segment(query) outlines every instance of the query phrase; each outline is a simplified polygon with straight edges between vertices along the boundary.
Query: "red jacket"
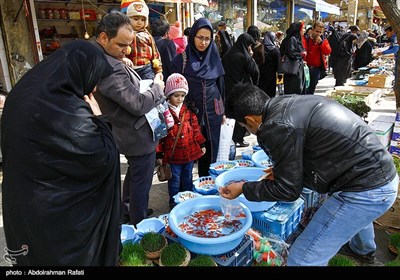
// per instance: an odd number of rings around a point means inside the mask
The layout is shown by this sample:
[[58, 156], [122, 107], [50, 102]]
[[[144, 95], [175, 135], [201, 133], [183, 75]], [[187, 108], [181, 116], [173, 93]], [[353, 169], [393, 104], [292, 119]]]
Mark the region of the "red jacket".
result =
[[307, 52], [306, 58], [305, 61], [306, 61], [308, 66], [311, 67], [319, 67], [323, 65], [323, 66], [326, 71], [327, 65], [326, 60], [326, 56], [330, 54], [331, 52], [331, 48], [327, 39], [323, 39], [323, 41], [319, 44], [315, 43], [312, 39], [308, 37], [303, 42], [303, 44]]
[[[196, 115], [183, 104], [179, 114], [180, 120], [172, 109], [170, 110], [175, 122], [174, 126], [168, 131], [168, 135], [160, 140], [156, 150], [157, 153], [163, 153], [163, 163], [183, 164], [200, 158], [203, 154], [201, 148], [201, 146], [206, 140], [201, 132]], [[185, 116], [181, 132], [178, 139], [173, 157], [171, 161], [171, 155], [173, 147], [183, 114]]]

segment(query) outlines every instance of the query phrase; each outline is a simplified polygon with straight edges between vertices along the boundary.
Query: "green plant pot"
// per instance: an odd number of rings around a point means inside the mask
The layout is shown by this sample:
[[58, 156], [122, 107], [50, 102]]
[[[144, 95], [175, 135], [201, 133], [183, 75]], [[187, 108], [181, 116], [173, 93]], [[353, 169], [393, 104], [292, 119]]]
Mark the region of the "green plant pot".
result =
[[356, 262], [349, 258], [349, 257], [341, 255], [336, 255], [330, 259], [328, 263], [328, 266], [357, 266]]
[[143, 235], [143, 236], [140, 242], [140, 244], [143, 248], [145, 252], [147, 257], [150, 259], [155, 259], [160, 257], [161, 252], [167, 245], [167, 239], [161, 234], [154, 232], [148, 232]]
[[173, 243], [169, 245], [168, 245], [162, 250], [159, 261], [159, 265], [162, 266], [188, 266], [188, 265], [190, 261], [190, 252], [182, 245], [178, 243]]
[[123, 266], [145, 266], [146, 264], [146, 255], [144, 250], [140, 244], [136, 243], [126, 243], [123, 245], [123, 249], [120, 256], [120, 265]]
[[197, 255], [195, 258], [191, 259], [188, 265], [189, 266], [217, 266], [216, 262], [215, 262], [211, 256], [207, 255]]
[[389, 251], [396, 255], [398, 255], [399, 250], [400, 246], [400, 233], [394, 233], [389, 236], [389, 238], [388, 247]]

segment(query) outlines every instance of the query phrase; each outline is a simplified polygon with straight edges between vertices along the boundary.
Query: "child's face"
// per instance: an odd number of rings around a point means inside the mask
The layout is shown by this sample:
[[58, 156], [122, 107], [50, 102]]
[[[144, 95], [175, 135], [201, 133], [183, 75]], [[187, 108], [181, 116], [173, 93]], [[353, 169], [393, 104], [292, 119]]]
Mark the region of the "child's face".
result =
[[182, 103], [183, 103], [184, 99], [185, 99], [186, 93], [181, 91], [178, 91], [169, 96], [169, 103], [174, 106], [176, 107]]
[[134, 17], [130, 17], [132, 26], [135, 31], [139, 31], [145, 28], [146, 22], [146, 17], [142, 16], [132, 16]]

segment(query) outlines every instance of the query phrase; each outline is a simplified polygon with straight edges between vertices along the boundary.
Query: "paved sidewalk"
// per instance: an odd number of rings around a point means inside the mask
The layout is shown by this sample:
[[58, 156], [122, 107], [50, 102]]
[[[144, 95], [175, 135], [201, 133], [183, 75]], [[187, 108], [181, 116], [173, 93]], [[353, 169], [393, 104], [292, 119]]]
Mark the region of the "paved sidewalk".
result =
[[[150, 200], [149, 205], [155, 211], [151, 217], [157, 217], [162, 214], [168, 213], [169, 211], [167, 182], [159, 182], [156, 175], [153, 177], [153, 185], [150, 194]], [[389, 236], [387, 229], [376, 227], [376, 240], [378, 247], [376, 254], [377, 264], [382, 264], [394, 259], [396, 257], [387, 250], [388, 234]], [[372, 109], [368, 116], [367, 120], [370, 121], [376, 118], [379, 114], [390, 115], [395, 115], [395, 100], [394, 96], [383, 96], [377, 103], [372, 106]], [[328, 76], [319, 81], [315, 94], [320, 95], [326, 95], [326, 92], [333, 89], [335, 82], [332, 74], [328, 74]], [[3, 254], [6, 244], [3, 229], [3, 224], [1, 203], [0, 199], [0, 266], [11, 266], [3, 258]], [[125, 157], [121, 155], [121, 180], [123, 181], [126, 173], [127, 165]], [[245, 136], [245, 140], [252, 146], [257, 143], [255, 135]], [[237, 148], [236, 154], [238, 158], [241, 156], [241, 152], [248, 148]], [[194, 173], [194, 179], [198, 178], [197, 169], [195, 164]], [[1, 167], [0, 169], [0, 182], [1, 180]], [[1, 189], [0, 191], [0, 197], [1, 195]]]

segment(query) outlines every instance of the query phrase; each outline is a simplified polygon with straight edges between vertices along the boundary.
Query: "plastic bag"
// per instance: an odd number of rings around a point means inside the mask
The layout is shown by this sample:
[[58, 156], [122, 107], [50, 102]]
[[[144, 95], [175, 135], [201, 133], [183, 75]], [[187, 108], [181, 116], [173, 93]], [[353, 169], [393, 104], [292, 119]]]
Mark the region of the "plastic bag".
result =
[[219, 142], [219, 147], [216, 161], [228, 161], [231, 152], [232, 140], [233, 132], [235, 124], [235, 120], [227, 118], [224, 124], [221, 125], [220, 137]]
[[287, 262], [288, 253], [289, 245], [283, 240], [278, 236], [271, 234], [264, 236], [259, 232], [253, 229], [249, 229], [246, 233], [252, 237], [254, 241], [255, 246], [253, 255], [256, 266], [286, 266]]
[[153, 132], [153, 141], [156, 141], [167, 136], [168, 133], [167, 126], [163, 113], [164, 113], [164, 108], [162, 104], [159, 104], [147, 113], [146, 112], [145, 116]]
[[310, 84], [310, 75], [309, 68], [305, 63], [304, 68], [304, 72], [306, 83], [306, 88], [308, 88]]
[[234, 199], [228, 199], [221, 196], [220, 195], [221, 208], [226, 220], [229, 221], [242, 219], [242, 218], [246, 217], [242, 206], [238, 198]]

